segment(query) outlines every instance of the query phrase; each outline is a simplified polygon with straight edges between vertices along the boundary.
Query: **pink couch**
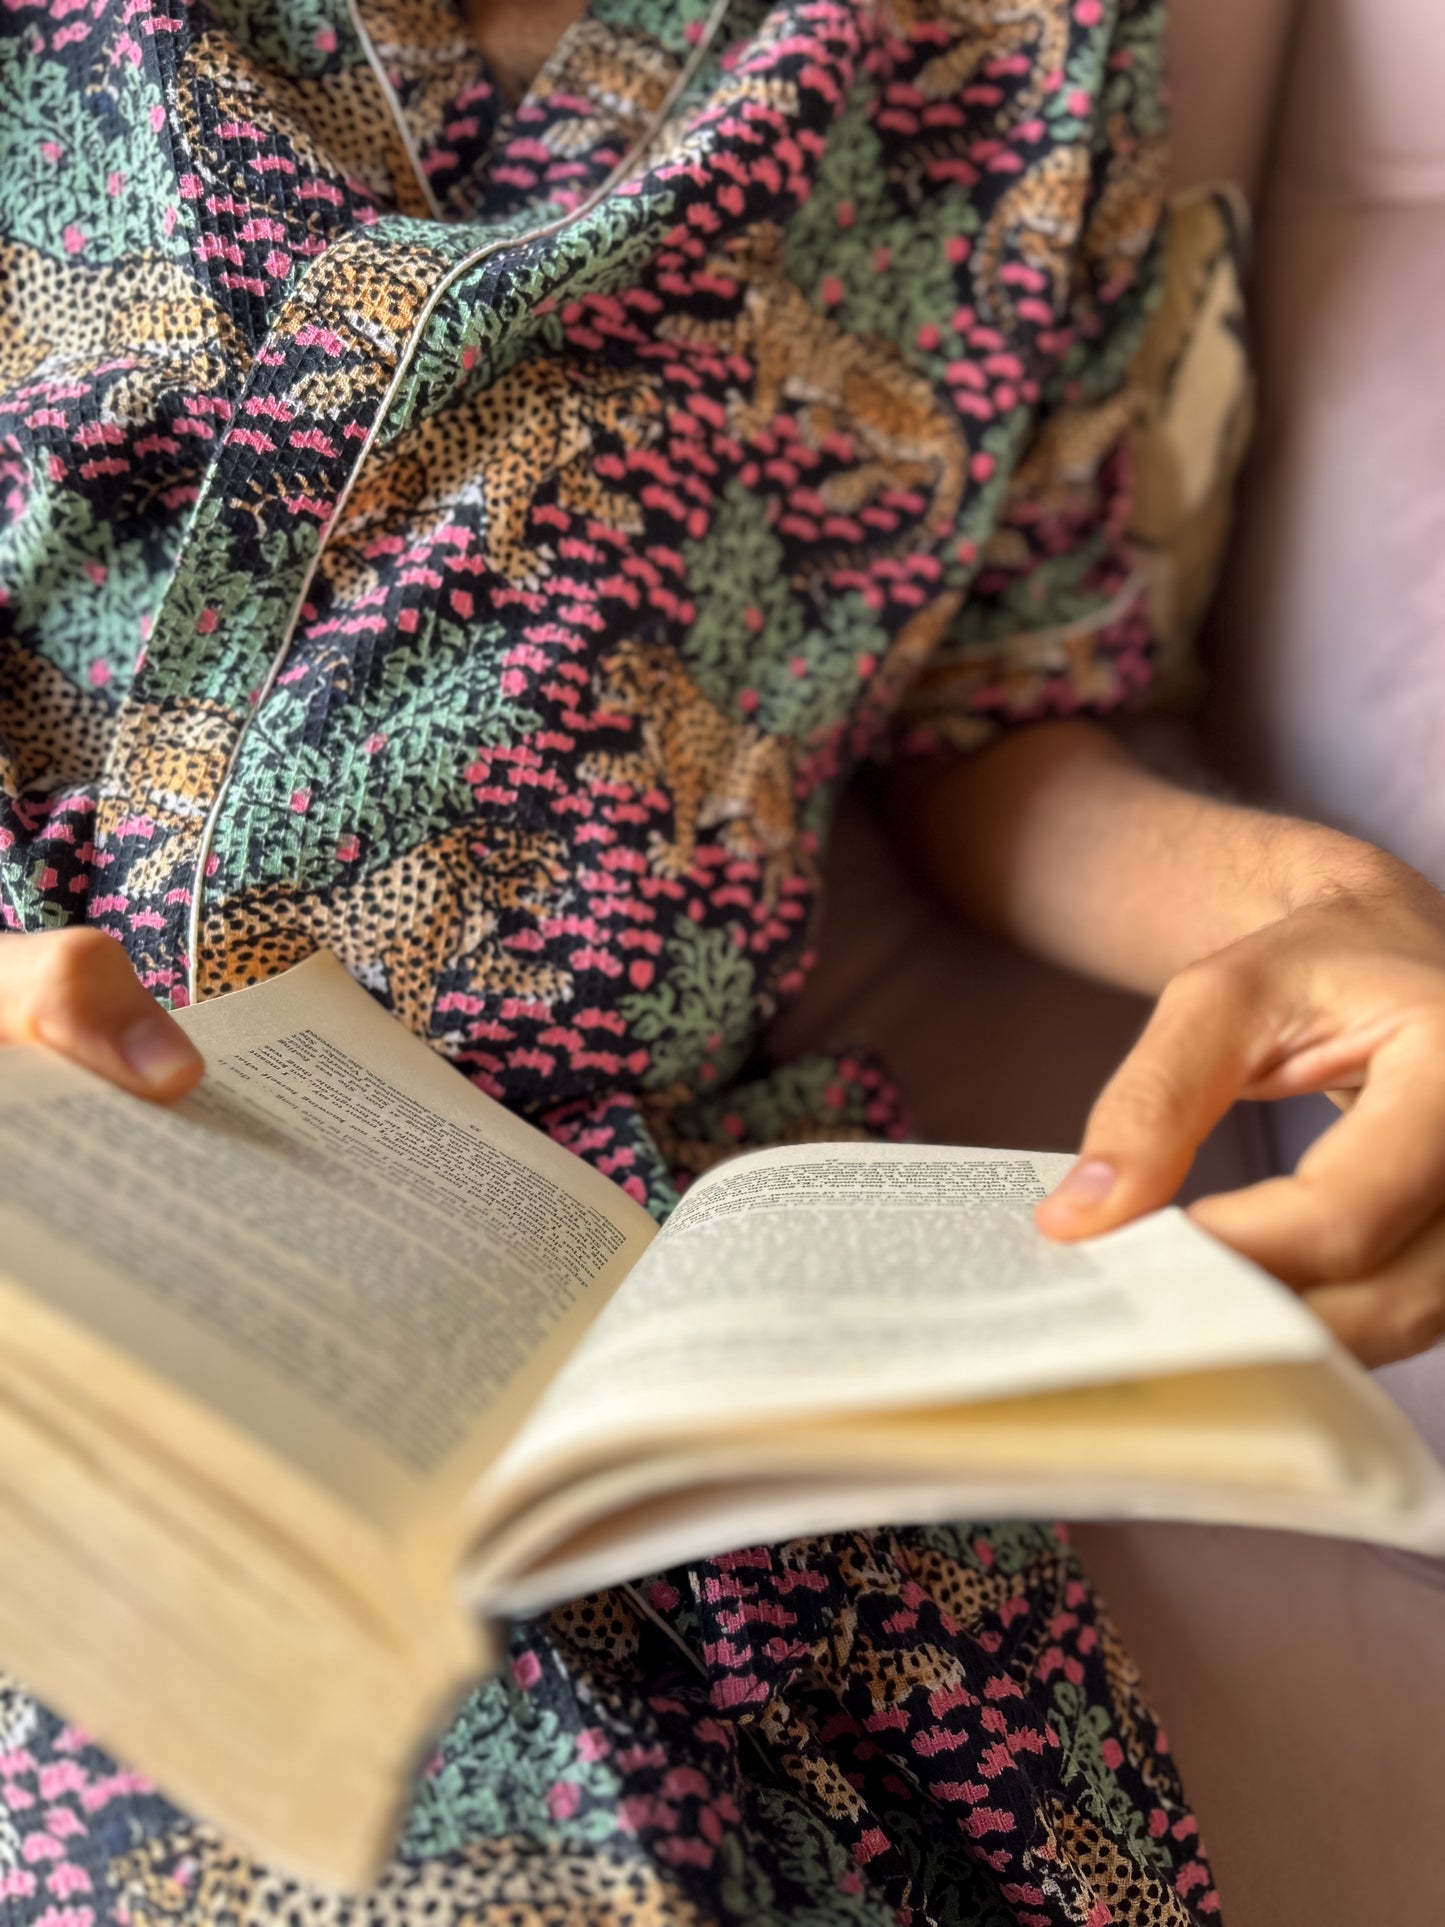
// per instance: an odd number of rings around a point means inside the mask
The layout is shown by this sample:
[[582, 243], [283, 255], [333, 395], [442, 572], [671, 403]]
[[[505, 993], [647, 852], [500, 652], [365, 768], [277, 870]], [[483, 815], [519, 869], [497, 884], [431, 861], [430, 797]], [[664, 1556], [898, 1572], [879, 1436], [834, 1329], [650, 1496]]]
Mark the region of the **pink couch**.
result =
[[[1228, 175], [1249, 187], [1259, 211], [1254, 315], [1262, 378], [1261, 424], [1229, 567], [1207, 643], [1214, 676], [1204, 730], [1212, 757], [1243, 789], [1355, 829], [1407, 857], [1445, 886], [1445, 600], [1445, 162], [1445, 0], [1174, 0], [1179, 183]], [[1082, 1529], [1077, 1535], [1141, 1662], [1185, 1771], [1213, 1855], [1228, 1927], [1441, 1927], [1445, 1879], [1433, 1850], [1445, 1809], [1445, 1565], [1290, 1535], [1132, 1526]], [[1132, 1000], [1067, 978], [948, 924], [900, 874], [866, 806], [853, 804], [832, 850], [832, 898], [817, 977], [777, 1040], [786, 1051], [845, 1038], [875, 1043], [890, 1059], [922, 1132], [956, 1142], [1071, 1147], [1093, 1094], [1137, 1029], [1143, 1009]], [[1246, 1181], [1317, 1126], [1309, 1110], [1270, 1118], [1256, 1108], [1229, 1119], [1202, 1157], [1195, 1190]], [[1382, 1375], [1445, 1457], [1445, 1351]]]

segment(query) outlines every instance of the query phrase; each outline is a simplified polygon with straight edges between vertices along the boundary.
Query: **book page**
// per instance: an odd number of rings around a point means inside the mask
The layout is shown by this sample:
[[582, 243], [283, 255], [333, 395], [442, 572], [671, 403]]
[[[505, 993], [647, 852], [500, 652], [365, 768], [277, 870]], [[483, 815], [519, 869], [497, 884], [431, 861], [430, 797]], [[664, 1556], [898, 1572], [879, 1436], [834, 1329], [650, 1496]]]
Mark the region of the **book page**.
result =
[[943, 1405], [1222, 1365], [1319, 1357], [1329, 1346], [1325, 1331], [1285, 1289], [1211, 1240], [1173, 1209], [1084, 1245], [1051, 1244], [1032, 1226], [1032, 1207], [1071, 1162], [1063, 1156], [898, 1145], [839, 1144], [789, 1147], [731, 1159], [696, 1184], [574, 1354], [506, 1456], [506, 1469], [519, 1475], [577, 1447], [734, 1426], [775, 1416]]
[[614, 1185], [495, 1104], [393, 1021], [332, 959], [321, 957], [271, 982], [183, 1013], [182, 1022], [207, 1058], [207, 1079], [173, 1110], [142, 1103], [37, 1050], [7, 1050], [0, 1094], [0, 1269], [58, 1311], [352, 1498], [383, 1509], [436, 1482], [460, 1456], [473, 1471], [480, 1443], [516, 1378], [592, 1289], [604, 1295], [655, 1235], [650, 1219]]
[[1346, 1532], [1399, 1544], [1445, 1547], [1445, 1477], [1358, 1365], [1339, 1357], [1323, 1363], [1228, 1368], [994, 1401], [772, 1424], [758, 1431], [595, 1464], [528, 1509], [472, 1563], [463, 1579], [467, 1592], [493, 1609], [525, 1615], [629, 1577], [732, 1548], [889, 1520], [1156, 1517]]

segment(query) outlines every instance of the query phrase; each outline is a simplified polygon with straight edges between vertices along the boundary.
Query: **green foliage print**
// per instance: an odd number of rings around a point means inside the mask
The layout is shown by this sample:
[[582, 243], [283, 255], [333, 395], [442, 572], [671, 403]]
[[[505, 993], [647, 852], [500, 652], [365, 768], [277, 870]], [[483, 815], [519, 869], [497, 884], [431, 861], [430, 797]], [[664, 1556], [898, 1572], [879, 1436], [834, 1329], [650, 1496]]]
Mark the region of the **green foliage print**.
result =
[[1040, 562], [996, 597], [968, 605], [957, 623], [951, 653], [964, 654], [973, 648], [986, 653], [1013, 636], [1064, 625], [1096, 616], [1106, 601], [1096, 588], [1081, 587], [1109, 545], [1108, 533], [1098, 529], [1078, 546]]
[[[1097, 143], [1106, 137], [1098, 124], [1092, 104], [1104, 80], [1110, 45], [1105, 37], [1089, 35], [1075, 44], [1065, 65], [1061, 84], [1044, 96], [1040, 112], [1047, 126], [1051, 143], [1062, 146], [1091, 141]], [[1081, 95], [1088, 102], [1083, 117], [1074, 111]]]
[[156, 619], [148, 660], [149, 687], [154, 696], [223, 698], [240, 686], [259, 685], [268, 669], [278, 638], [286, 634], [319, 542], [315, 525], [296, 520], [266, 534], [258, 545], [259, 566], [236, 571], [219, 567], [215, 504], [204, 499]]
[[[490, 1680], [474, 1691], [443, 1738], [434, 1762], [418, 1783], [400, 1846], [404, 1859], [423, 1859], [454, 1851], [472, 1839], [523, 1833], [560, 1852], [597, 1844], [615, 1836], [621, 1783], [602, 1746], [597, 1758], [584, 1758], [575, 1733], [565, 1730], [557, 1714], [507, 1676]], [[557, 1788], [576, 1788], [558, 1796]]]
[[[464, 270], [442, 293], [414, 343], [403, 381], [378, 430], [378, 442], [385, 445], [460, 396], [488, 387], [502, 369], [521, 357], [529, 340], [543, 328], [531, 301], [518, 287], [519, 280], [529, 287], [535, 278], [535, 269], [521, 268], [503, 252]], [[474, 247], [478, 249], [521, 236], [556, 211], [549, 203], [529, 205], [475, 235]]]
[[118, 540], [113, 530], [96, 521], [93, 506], [82, 496], [55, 491], [38, 494], [25, 515], [0, 534], [0, 577], [9, 585], [8, 624], [74, 685], [101, 688], [109, 700], [120, 696], [130, 679], [148, 617], [154, 614], [172, 558], [161, 541]]
[[[1091, 125], [1097, 158], [1116, 140], [1120, 122], [1127, 122], [1133, 135], [1146, 141], [1166, 134], [1168, 127], [1168, 90], [1165, 69], [1162, 7], [1149, 4], [1122, 8], [1111, 49], [1092, 46], [1070, 66], [1067, 85], [1054, 96], [1055, 102], [1070, 97], [1075, 88], [1099, 96], [1099, 110]], [[1110, 308], [1102, 335], [1084, 329], [1048, 384], [1046, 398], [1052, 401], [1065, 394], [1087, 403], [1109, 397], [1124, 382], [1163, 288], [1163, 222], [1132, 288]], [[1090, 131], [1080, 126], [1080, 139]]]
[[[959, 303], [955, 269], [947, 255], [948, 241], [977, 232], [980, 220], [970, 195], [958, 189], [933, 188], [915, 208], [903, 209], [889, 185], [884, 148], [868, 117], [873, 83], [860, 82], [823, 156], [815, 188], [805, 205], [790, 217], [784, 232], [785, 261], [801, 290], [818, 300], [829, 283], [831, 317], [848, 332], [881, 336], [904, 352], [913, 364], [936, 379], [961, 350], [951, 319]], [[924, 349], [919, 334], [928, 327], [938, 334], [933, 348]]]
[[13, 240], [53, 255], [64, 245], [92, 265], [143, 252], [164, 252], [182, 258], [190, 245], [182, 222], [176, 220], [167, 234], [164, 215], [178, 206], [173, 157], [163, 135], [151, 126], [151, 111], [164, 105], [159, 87], [140, 69], [123, 62], [109, 70], [106, 86], [114, 105], [104, 114], [63, 65], [44, 59], [27, 37], [0, 41], [0, 225]]
[[1156, 136], [1167, 132], [1169, 121], [1169, 96], [1165, 35], [1166, 9], [1154, 0], [1142, 0], [1142, 4], [1122, 6], [1115, 31], [1108, 72], [1101, 96], [1101, 123], [1106, 129], [1115, 114], [1126, 113], [1141, 136]]
[[754, 718], [767, 733], [790, 737], [804, 746], [848, 715], [866, 678], [863, 659], [880, 660], [889, 647], [887, 634], [858, 593], [852, 590], [829, 598], [802, 627], [793, 652], [785, 659], [773, 662], [758, 689], [759, 701]]
[[987, 1874], [969, 1859], [954, 1826], [940, 1825], [936, 1814], [906, 1796], [878, 1811], [878, 1822], [892, 1846], [908, 1866], [914, 1890], [930, 1895], [932, 1927], [1018, 1927], [1019, 1916], [1011, 1906], [1002, 1901]]
[[[485, 388], [521, 358], [535, 339], [559, 348], [562, 342], [555, 310], [560, 304], [632, 284], [674, 222], [675, 195], [668, 189], [646, 195], [609, 199], [541, 244], [519, 244], [461, 274], [442, 295], [423, 332], [402, 387], [388, 411], [381, 438], [388, 442], [462, 394]], [[529, 205], [475, 240], [476, 247], [522, 235], [557, 212], [547, 203]], [[548, 311], [539, 315], [538, 303], [547, 299]]]
[[853, 1079], [843, 1078], [837, 1057], [817, 1053], [769, 1068], [764, 1075], [733, 1082], [715, 1096], [700, 1093], [670, 1112], [669, 1123], [678, 1136], [692, 1142], [712, 1143], [726, 1149], [783, 1142], [823, 1126], [835, 1130], [869, 1129], [866, 1111], [871, 1094]]
[[351, 877], [387, 862], [466, 817], [472, 805], [467, 768], [479, 749], [540, 727], [540, 717], [501, 692], [506, 637], [495, 625], [458, 623], [428, 604], [411, 642], [388, 649], [379, 676], [365, 688], [365, 701], [344, 707], [344, 725], [317, 740], [304, 683], [277, 686], [257, 715], [242, 745], [217, 846], [221, 888], [236, 892], [266, 882], [299, 878], [314, 888], [339, 879], [337, 848], [355, 841], [362, 861], [346, 870]]
[[[672, 52], [681, 62], [693, 44], [689, 31], [695, 34], [710, 14], [714, 0], [592, 0], [591, 16], [603, 24], [642, 33]], [[755, 23], [766, 9], [762, 0], [734, 0], [728, 12], [726, 40], [739, 41], [755, 30]]]
[[282, 73], [299, 78], [319, 77], [336, 58], [330, 49], [337, 43], [354, 51], [348, 65], [359, 64], [366, 58], [345, 5], [328, 0], [288, 0], [278, 7], [275, 0], [208, 0], [208, 12], [224, 25], [247, 52]]
[[[793, 1884], [794, 1892], [781, 1899], [758, 1857], [737, 1833], [728, 1832], [718, 1847], [718, 1898], [724, 1918], [737, 1927], [892, 1927], [896, 1912], [865, 1891], [849, 1892], [852, 1864], [840, 1841], [791, 1789], [760, 1787], [756, 1799], [760, 1827], [780, 1874]], [[798, 1891], [818, 1897], [814, 1901], [797, 1902]]]
[[1055, 403], [1062, 399], [1086, 405], [1106, 400], [1123, 386], [1136, 359], [1149, 321], [1163, 291], [1163, 237], [1166, 224], [1162, 221], [1132, 287], [1109, 308], [1107, 326], [1098, 334], [1080, 333], [1045, 388], [1045, 402]]
[[717, 1083], [734, 1074], [745, 1057], [752, 1025], [754, 969], [727, 929], [705, 929], [683, 919], [674, 932], [656, 984], [647, 991], [630, 993], [617, 1002], [631, 1036], [650, 1047], [651, 1064], [644, 1080], [647, 1089], [662, 1089], [685, 1078]]
[[28, 867], [24, 867], [7, 853], [0, 853], [0, 893], [20, 919], [20, 927], [28, 932], [62, 929], [76, 920], [76, 914], [66, 906], [55, 901], [53, 893], [42, 886], [42, 878], [49, 864], [49, 854], [45, 851], [26, 860]]
[[1146, 1813], [1136, 1804], [1105, 1763], [1101, 1749], [1113, 1731], [1109, 1709], [1092, 1701], [1084, 1688], [1058, 1678], [1051, 1694], [1051, 1716], [1063, 1745], [1060, 1781], [1081, 1809], [1126, 1845], [1132, 1857], [1141, 1865], [1155, 1868], [1167, 1877], [1172, 1863], [1169, 1851], [1163, 1843], [1148, 1837]]
[[721, 707], [734, 708], [740, 688], [753, 684], [761, 665], [785, 661], [801, 647], [806, 617], [804, 606], [786, 577], [783, 546], [765, 524], [758, 501], [734, 478], [725, 483], [705, 537], [685, 546], [687, 577], [698, 612], [681, 649], [690, 674], [708, 699]]
[[[950, 1560], [978, 1571], [989, 1570], [1007, 1576], [1015, 1575], [1040, 1558], [1056, 1558], [1059, 1553], [1058, 1537], [1048, 1525], [1029, 1522], [1009, 1522], [980, 1525], [965, 1523], [924, 1526], [910, 1529], [909, 1537], [924, 1548], [937, 1551]], [[980, 1544], [986, 1545], [990, 1556], [987, 1563], [978, 1550]]]

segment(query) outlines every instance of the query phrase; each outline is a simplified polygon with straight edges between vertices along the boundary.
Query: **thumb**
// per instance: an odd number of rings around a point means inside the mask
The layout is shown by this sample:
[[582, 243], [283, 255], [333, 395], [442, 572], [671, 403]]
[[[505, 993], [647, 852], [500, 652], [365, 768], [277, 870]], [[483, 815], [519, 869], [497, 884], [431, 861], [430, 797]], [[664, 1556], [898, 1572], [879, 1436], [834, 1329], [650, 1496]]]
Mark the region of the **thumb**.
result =
[[1050, 1237], [1069, 1240], [1105, 1232], [1169, 1202], [1186, 1176], [1199, 1145], [1250, 1081], [1253, 1038], [1252, 1014], [1228, 973], [1202, 964], [1170, 981], [1138, 1041], [1097, 1099], [1087, 1123], [1078, 1160], [1053, 1192], [1036, 1207], [1036, 1223]]
[[94, 927], [78, 926], [57, 932], [0, 935], [0, 1042], [42, 1044], [136, 1095], [166, 1101], [179, 1097], [195, 1085], [205, 1069], [200, 1055], [181, 1029], [141, 984], [120, 945]]

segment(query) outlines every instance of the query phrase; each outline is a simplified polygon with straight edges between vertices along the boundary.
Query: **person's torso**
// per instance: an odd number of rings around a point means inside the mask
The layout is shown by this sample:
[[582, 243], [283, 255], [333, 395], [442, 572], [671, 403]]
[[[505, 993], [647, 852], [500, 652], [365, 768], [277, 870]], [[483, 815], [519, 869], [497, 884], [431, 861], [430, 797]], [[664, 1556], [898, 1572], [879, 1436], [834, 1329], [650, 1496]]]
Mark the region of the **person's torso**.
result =
[[[593, 0], [514, 111], [445, 0], [103, 2], [83, 11], [9, 9], [0, 48], [0, 905], [14, 929], [86, 920], [115, 934], [159, 997], [175, 1004], [254, 981], [327, 944], [411, 1026], [507, 1101], [536, 1109], [602, 1091], [716, 1087], [801, 975], [830, 801], [967, 595], [1043, 384], [1068, 374], [1070, 264], [1094, 170], [1092, 101], [1128, 84], [1091, 5], [741, 0]], [[1154, 219], [1149, 182], [1120, 182], [1116, 256], [1093, 264], [1103, 288]], [[1140, 9], [1139, 59], [1157, 53], [1154, 9]]]

